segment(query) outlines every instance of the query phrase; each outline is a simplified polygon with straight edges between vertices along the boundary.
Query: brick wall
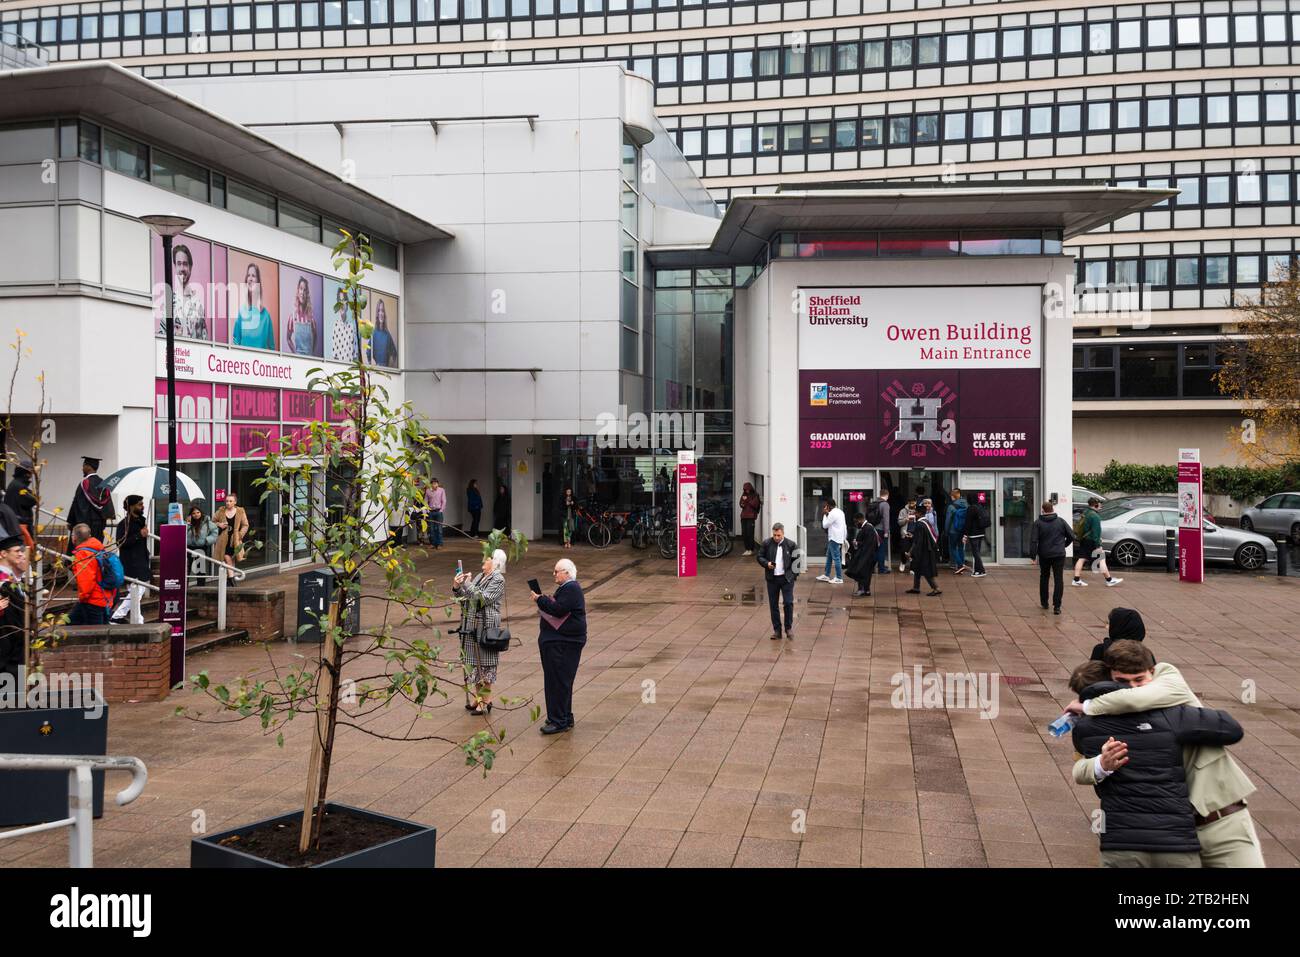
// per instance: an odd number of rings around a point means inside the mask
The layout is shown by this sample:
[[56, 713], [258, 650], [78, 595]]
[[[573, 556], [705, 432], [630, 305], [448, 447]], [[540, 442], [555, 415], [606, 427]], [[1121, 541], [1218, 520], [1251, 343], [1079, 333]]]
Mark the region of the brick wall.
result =
[[[265, 641], [278, 640], [284, 638], [285, 594], [284, 590], [248, 588], [243, 585], [227, 589], [227, 629], [246, 629], [251, 641]], [[188, 609], [200, 618], [213, 620], [217, 618], [217, 588], [212, 586], [190, 588], [187, 593]]]
[[102, 675], [104, 699], [110, 703], [166, 699], [170, 689], [170, 626], [160, 623], [147, 623], [142, 625], [70, 626], [63, 629], [63, 635], [56, 647], [38, 653], [45, 675], [68, 674]]

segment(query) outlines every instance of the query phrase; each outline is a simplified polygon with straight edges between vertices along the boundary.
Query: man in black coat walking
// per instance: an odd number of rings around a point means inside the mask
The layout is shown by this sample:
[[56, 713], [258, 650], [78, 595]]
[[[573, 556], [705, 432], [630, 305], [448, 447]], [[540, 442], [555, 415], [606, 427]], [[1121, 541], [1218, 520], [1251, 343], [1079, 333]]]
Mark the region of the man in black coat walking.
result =
[[1067, 548], [1076, 541], [1071, 525], [1055, 513], [1055, 504], [1049, 500], [1042, 503], [1040, 515], [1031, 528], [1030, 547], [1030, 559], [1038, 563], [1040, 569], [1039, 594], [1042, 609], [1048, 608], [1048, 576], [1054, 576], [1053, 605], [1053, 614], [1060, 614], [1064, 590], [1063, 573]]
[[793, 640], [793, 618], [794, 584], [798, 576], [795, 566], [799, 552], [794, 543], [785, 536], [783, 523], [775, 523], [772, 528], [772, 535], [764, 541], [757, 554], [756, 561], [764, 570], [773, 631], [772, 640], [780, 640], [782, 622], [778, 600], [784, 600], [784, 616], [785, 634], [788, 639]]
[[573, 730], [572, 693], [582, 651], [587, 639], [587, 623], [584, 594], [578, 582], [575, 564], [568, 558], [557, 561], [553, 572], [557, 586], [553, 597], [531, 592], [540, 614], [539, 647], [543, 671], [546, 708], [546, 721], [539, 731], [546, 736]]
[[[1225, 711], [1183, 705], [1156, 710], [1109, 715], [1080, 715], [1072, 731], [1075, 751], [1096, 761], [1096, 790], [1104, 817], [1100, 834], [1101, 866], [1120, 868], [1153, 867], [1201, 867], [1200, 846], [1183, 763], [1183, 745], [1227, 746], [1241, 740], [1243, 733], [1239, 724]], [[1108, 649], [1105, 664], [1089, 661], [1075, 670], [1070, 685], [1083, 701], [1149, 679], [1155, 663], [1150, 650], [1135, 641], [1118, 641]], [[1107, 669], [1116, 680], [1097, 682]]]
[[876, 569], [878, 554], [886, 547], [877, 527], [879, 515], [878, 511], [874, 511], [869, 517], [857, 512], [854, 516], [855, 531], [852, 541], [849, 559], [845, 567], [846, 574], [859, 584], [852, 597], [863, 597], [870, 596], [871, 580]]
[[[139, 495], [129, 495], [124, 502], [126, 514], [116, 527], [116, 541], [124, 575], [142, 582], [150, 582], [151, 571], [147, 521], [144, 515], [144, 499]], [[126, 594], [111, 617], [111, 623], [122, 624], [130, 620], [134, 623], [143, 623], [142, 605], [145, 591], [144, 585], [126, 582]]]

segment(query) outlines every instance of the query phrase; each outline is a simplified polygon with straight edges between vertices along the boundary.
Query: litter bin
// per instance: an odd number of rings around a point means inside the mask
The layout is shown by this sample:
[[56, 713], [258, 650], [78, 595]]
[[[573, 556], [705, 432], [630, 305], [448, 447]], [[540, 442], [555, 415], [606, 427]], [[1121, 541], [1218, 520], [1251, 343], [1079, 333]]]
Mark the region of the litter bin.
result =
[[[296, 640], [300, 642], [318, 644], [323, 642], [322, 621], [327, 619], [330, 602], [335, 592], [336, 576], [330, 568], [322, 568], [301, 573], [299, 577], [296, 624], [295, 630]], [[354, 634], [360, 630], [360, 602], [355, 600], [351, 603], [348, 627], [350, 632]]]

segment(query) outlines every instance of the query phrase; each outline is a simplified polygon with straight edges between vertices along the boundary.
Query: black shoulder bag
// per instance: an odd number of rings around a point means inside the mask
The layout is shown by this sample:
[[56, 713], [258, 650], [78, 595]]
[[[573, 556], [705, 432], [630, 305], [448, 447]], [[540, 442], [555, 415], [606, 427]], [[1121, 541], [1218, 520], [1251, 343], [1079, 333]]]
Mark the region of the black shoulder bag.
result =
[[[485, 651], [498, 653], [506, 651], [510, 647], [511, 637], [508, 628], [485, 624], [479, 631], [477, 638], [478, 645]], [[503, 611], [500, 621], [504, 621], [508, 611], [508, 601], [503, 578], [503, 593], [502, 597]]]

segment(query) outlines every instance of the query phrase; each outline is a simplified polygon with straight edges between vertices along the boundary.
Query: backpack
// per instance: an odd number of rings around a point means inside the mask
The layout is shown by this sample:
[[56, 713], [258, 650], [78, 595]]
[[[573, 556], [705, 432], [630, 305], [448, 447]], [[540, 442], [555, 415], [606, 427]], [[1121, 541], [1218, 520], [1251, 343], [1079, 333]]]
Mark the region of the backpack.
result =
[[881, 521], [881, 504], [880, 500], [874, 500], [869, 506], [865, 514], [866, 522], [874, 528], [880, 525]]
[[1073, 525], [1073, 531], [1076, 539], [1080, 541], [1086, 539], [1087, 519], [1086, 512], [1081, 512], [1075, 519]]
[[99, 587], [106, 592], [114, 592], [121, 588], [125, 578], [124, 569], [117, 552], [111, 552], [102, 549], [86, 549], [94, 553], [100, 579]]

